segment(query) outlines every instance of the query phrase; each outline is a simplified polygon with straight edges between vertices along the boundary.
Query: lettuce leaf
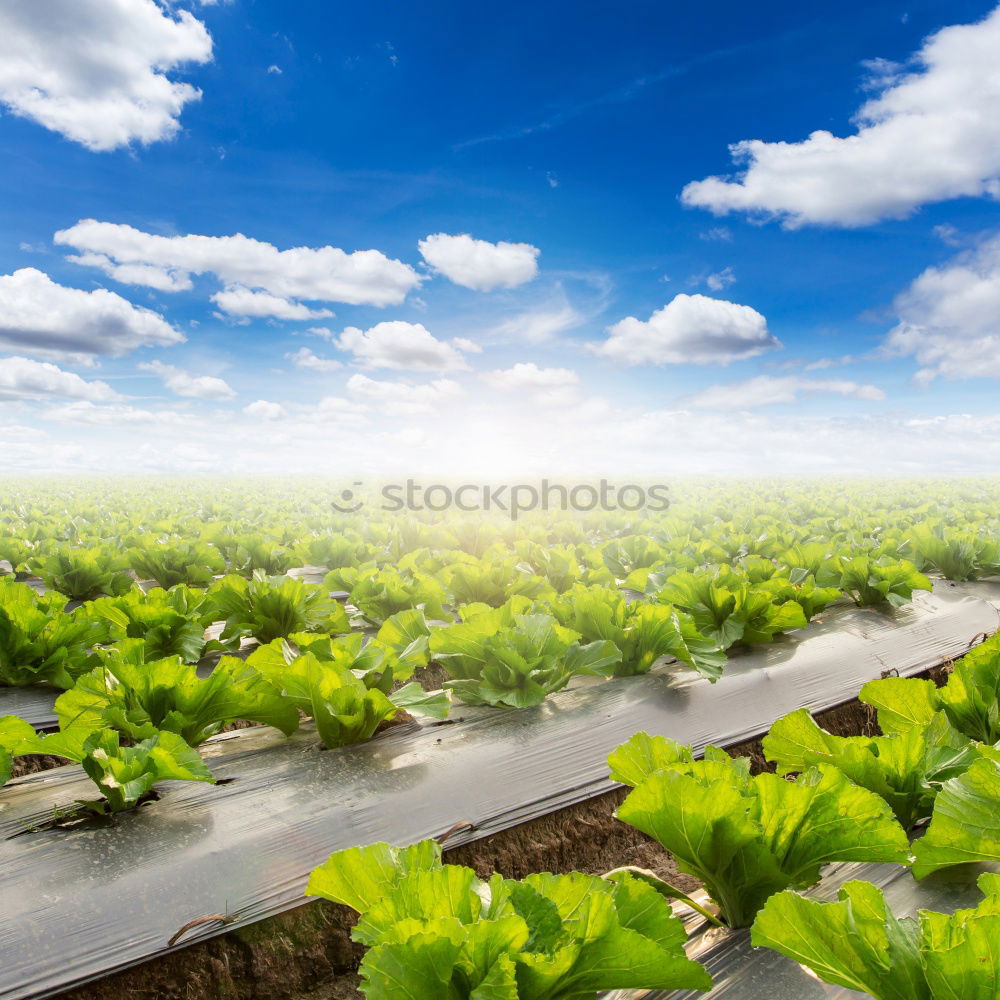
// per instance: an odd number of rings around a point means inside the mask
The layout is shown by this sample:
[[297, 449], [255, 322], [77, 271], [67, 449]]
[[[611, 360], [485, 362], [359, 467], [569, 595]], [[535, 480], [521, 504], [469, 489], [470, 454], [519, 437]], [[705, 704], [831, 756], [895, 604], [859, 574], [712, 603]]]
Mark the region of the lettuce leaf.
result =
[[254, 667], [238, 658], [224, 657], [207, 678], [198, 677], [195, 666], [185, 664], [177, 657], [146, 662], [144, 641], [131, 638], [110, 649], [103, 655], [103, 666], [80, 678], [75, 687], [59, 696], [54, 706], [62, 730], [80, 727], [92, 729], [107, 726], [139, 741], [164, 731], [176, 733], [194, 747], [219, 731], [231, 721], [252, 721], [276, 727], [288, 736], [299, 726], [295, 707]]
[[856, 784], [877, 794], [889, 804], [900, 823], [909, 830], [917, 821], [929, 817], [940, 783], [962, 773], [976, 758], [974, 746], [968, 739], [953, 729], [943, 713], [937, 713], [927, 725], [887, 736], [869, 737], [839, 737], [822, 730], [807, 710], [801, 709], [776, 721], [762, 742], [765, 759], [777, 764], [777, 774], [800, 773], [815, 765], [829, 764], [839, 769]]
[[370, 947], [360, 968], [363, 989], [369, 1000], [395, 1000], [400, 997], [463, 1000], [578, 1000], [603, 990], [638, 988], [710, 988], [710, 976], [683, 953], [684, 929], [664, 898], [651, 887], [626, 875], [613, 882], [587, 875], [532, 875], [519, 882], [495, 876], [483, 883], [470, 868], [441, 864], [439, 845], [425, 842], [412, 848], [397, 851], [385, 843], [336, 853], [313, 873], [306, 892], [358, 909], [361, 915], [352, 937]]
[[699, 878], [731, 927], [748, 926], [768, 897], [785, 888], [804, 888], [818, 881], [821, 865], [833, 861], [862, 860], [908, 862], [910, 852], [906, 835], [881, 798], [851, 783], [838, 769], [825, 765], [808, 769], [793, 783], [772, 774], [749, 775], [749, 760], [733, 760], [716, 750], [705, 760], [693, 760], [688, 748], [652, 742], [646, 734], [638, 734], [608, 759], [616, 772], [638, 782], [617, 811], [617, 817], [657, 840], [673, 854], [680, 870]]

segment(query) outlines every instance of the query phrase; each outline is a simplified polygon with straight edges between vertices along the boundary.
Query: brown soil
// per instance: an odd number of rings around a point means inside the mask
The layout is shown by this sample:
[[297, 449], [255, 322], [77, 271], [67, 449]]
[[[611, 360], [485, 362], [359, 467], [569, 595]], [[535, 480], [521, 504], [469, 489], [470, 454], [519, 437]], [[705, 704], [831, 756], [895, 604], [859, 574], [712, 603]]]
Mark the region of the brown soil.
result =
[[41, 772], [65, 765], [67, 761], [63, 758], [47, 755], [28, 755], [15, 758], [13, 764], [11, 778], [17, 778]]

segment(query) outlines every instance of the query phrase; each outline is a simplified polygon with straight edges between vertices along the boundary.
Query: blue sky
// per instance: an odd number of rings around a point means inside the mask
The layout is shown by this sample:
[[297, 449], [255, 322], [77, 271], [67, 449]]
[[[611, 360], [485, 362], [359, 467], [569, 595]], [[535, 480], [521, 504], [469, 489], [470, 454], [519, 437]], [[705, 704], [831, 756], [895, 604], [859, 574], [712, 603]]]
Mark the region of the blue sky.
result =
[[[785, 2], [688, 6], [657, 3], [371, 4], [340, 10], [315, 1], [12, 0], [0, 14], [0, 178], [0, 442], [14, 471], [409, 471], [752, 472], [994, 472], [1000, 470], [1000, 247], [997, 197], [1000, 187], [1000, 16], [989, 3], [864, 3], [823, 11]], [[760, 143], [738, 163], [728, 148], [744, 139]], [[330, 278], [346, 267], [351, 290]]]

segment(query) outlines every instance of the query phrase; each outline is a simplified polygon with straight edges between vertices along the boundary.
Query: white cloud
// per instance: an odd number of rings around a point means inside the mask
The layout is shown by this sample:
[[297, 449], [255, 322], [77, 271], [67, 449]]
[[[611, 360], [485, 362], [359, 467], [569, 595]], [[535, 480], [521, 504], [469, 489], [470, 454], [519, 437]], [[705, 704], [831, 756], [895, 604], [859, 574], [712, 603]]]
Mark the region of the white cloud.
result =
[[288, 416], [284, 407], [280, 404], [270, 401], [262, 400], [258, 400], [243, 407], [243, 413], [250, 417], [258, 420], [273, 421], [280, 420]]
[[721, 364], [748, 359], [782, 345], [769, 331], [764, 316], [751, 307], [700, 295], [680, 294], [645, 321], [630, 316], [608, 328], [609, 338], [601, 344], [588, 345], [590, 350], [628, 365], [703, 364]]
[[120, 296], [104, 289], [85, 291], [56, 284], [42, 271], [32, 268], [23, 268], [9, 275], [0, 275], [0, 346], [47, 358], [84, 362], [95, 355], [121, 356], [141, 346], [167, 346], [183, 342], [185, 338], [159, 314], [145, 308], [135, 306]]
[[730, 410], [745, 410], [767, 405], [798, 402], [802, 395], [833, 394], [868, 401], [879, 401], [885, 398], [885, 392], [877, 386], [845, 380], [822, 380], [802, 378], [794, 376], [759, 376], [742, 382], [713, 385], [692, 395], [683, 401], [688, 407]]
[[283, 70], [277, 64], [272, 64], [267, 67], [267, 73], [271, 75], [283, 75]]
[[367, 331], [354, 327], [346, 328], [336, 342], [340, 349], [351, 352], [358, 363], [367, 368], [385, 368], [416, 371], [449, 372], [468, 370], [468, 364], [454, 345], [438, 340], [422, 325], [399, 321], [381, 322]]
[[166, 388], [179, 396], [213, 400], [223, 400], [235, 398], [236, 393], [223, 379], [212, 376], [195, 376], [176, 367], [157, 361], [141, 363], [137, 366], [140, 370], [149, 372], [161, 378]]
[[482, 346], [467, 338], [461, 337], [456, 337], [451, 339], [451, 343], [456, 349], [465, 353], [482, 353], [483, 349]]
[[939, 376], [950, 379], [984, 376], [1000, 379], [1000, 235], [996, 234], [974, 249], [960, 254], [942, 266], [928, 268], [897, 298], [895, 306], [900, 321], [886, 339], [881, 353], [891, 357], [913, 356], [921, 367], [916, 376], [918, 381], [926, 383]]
[[541, 368], [532, 362], [514, 364], [510, 369], [500, 369], [482, 373], [481, 378], [494, 388], [503, 392], [527, 394], [530, 401], [536, 405], [548, 407], [565, 407], [574, 406], [580, 398], [579, 377], [576, 372], [565, 368]]
[[199, 423], [194, 415], [167, 410], [151, 410], [133, 407], [128, 405], [98, 405], [89, 401], [80, 401], [49, 409], [44, 415], [46, 419], [74, 426], [82, 424], [115, 428], [125, 425], [150, 425], [166, 429], [195, 426]]
[[334, 359], [321, 358], [308, 348], [302, 347], [297, 351], [284, 356], [293, 363], [297, 368], [324, 373], [331, 372], [343, 368], [343, 363]]
[[94, 151], [106, 151], [137, 142], [145, 145], [173, 137], [180, 127], [178, 119], [186, 104], [202, 96], [194, 86], [170, 80], [166, 73], [182, 65], [207, 63], [212, 57], [212, 39], [204, 25], [185, 10], [171, 12], [152, 0], [5, 0], [0, 6], [0, 100], [16, 115], [30, 119]]
[[496, 325], [490, 332], [491, 336], [503, 340], [518, 340], [531, 344], [542, 343], [551, 340], [560, 334], [581, 325], [586, 318], [565, 300], [561, 305], [546, 306], [510, 317]]
[[272, 317], [284, 320], [308, 320], [332, 317], [334, 315], [329, 309], [312, 309], [300, 303], [266, 292], [256, 291], [240, 286], [233, 286], [211, 295], [211, 300], [225, 312], [231, 315], [259, 318]]
[[453, 235], [438, 233], [429, 236], [419, 242], [419, 250], [425, 261], [436, 271], [458, 285], [479, 291], [515, 287], [534, 279], [538, 272], [537, 259], [540, 253], [539, 249], [529, 244], [504, 242], [492, 243], [474, 238], [469, 234]]
[[76, 374], [62, 370], [52, 363], [35, 361], [15, 356], [0, 359], [0, 400], [33, 400], [58, 397], [104, 402], [123, 398], [103, 381], [86, 381]]
[[718, 292], [723, 290], [734, 283], [736, 279], [734, 271], [730, 265], [722, 270], [708, 275], [705, 280], [706, 285], [710, 290]]
[[226, 237], [154, 235], [123, 224], [101, 222], [90, 219], [55, 234], [54, 242], [82, 252], [72, 260], [98, 267], [116, 279], [168, 291], [190, 289], [193, 275], [212, 274], [224, 285], [223, 303], [254, 309], [254, 300], [247, 293], [264, 293], [285, 302], [257, 300], [258, 310], [265, 303], [280, 310], [288, 310], [290, 300], [300, 299], [361, 305], [387, 306], [400, 303], [422, 281], [414, 269], [375, 250], [349, 252], [330, 246], [316, 248], [298, 247], [285, 250], [241, 234]]
[[682, 195], [683, 203], [721, 213], [744, 211], [780, 218], [790, 227], [809, 223], [854, 226], [906, 216], [921, 205], [964, 196], [1000, 196], [1000, 73], [996, 72], [1000, 42], [1000, 12], [1000, 7], [979, 23], [947, 27], [929, 38], [912, 60], [913, 71], [878, 63], [875, 89], [882, 91], [855, 114], [856, 133], [843, 139], [821, 129], [800, 142], [741, 141], [730, 148], [734, 159], [748, 166], [735, 180], [713, 177], [686, 185]]
[[377, 381], [360, 374], [354, 374], [347, 383], [348, 394], [358, 402], [390, 416], [408, 416], [433, 412], [444, 403], [463, 394], [461, 386], [452, 380], [440, 379], [426, 384], [414, 385], [390, 381]]
[[565, 368], [540, 368], [533, 362], [517, 363], [508, 369], [500, 369], [482, 373], [481, 378], [495, 388], [505, 391], [517, 391], [525, 389], [543, 389], [560, 388], [579, 385], [579, 377], [576, 372]]

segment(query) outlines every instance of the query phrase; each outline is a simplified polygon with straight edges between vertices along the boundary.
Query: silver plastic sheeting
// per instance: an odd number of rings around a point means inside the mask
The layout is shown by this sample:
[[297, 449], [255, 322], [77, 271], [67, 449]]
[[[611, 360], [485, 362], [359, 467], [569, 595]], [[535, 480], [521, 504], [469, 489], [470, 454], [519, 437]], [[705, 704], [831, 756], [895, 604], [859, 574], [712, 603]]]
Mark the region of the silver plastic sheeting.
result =
[[912, 674], [961, 654], [980, 636], [1000, 628], [999, 611], [983, 601], [943, 587], [897, 612], [846, 609], [769, 648], [733, 658], [725, 676], [714, 687], [692, 675], [660, 673], [572, 687], [532, 709], [470, 713], [447, 724], [395, 726], [376, 739], [337, 751], [322, 751], [309, 727], [287, 740], [274, 730], [254, 729], [227, 733], [202, 747], [221, 785], [163, 783], [159, 800], [111, 822], [93, 821], [69, 828], [39, 829], [57, 807], [94, 794], [79, 768], [67, 767], [16, 780], [0, 796], [0, 999], [46, 997], [166, 952], [170, 937], [192, 919], [211, 914], [226, 914], [229, 925], [202, 924], [185, 935], [178, 947], [301, 905], [308, 873], [334, 850], [385, 840], [402, 845], [440, 834], [459, 822], [470, 824], [448, 842], [455, 845], [484, 837], [610, 790], [606, 754], [638, 730], [666, 735], [701, 749], [708, 743], [731, 744], [761, 733], [778, 716], [801, 706], [815, 710], [850, 700], [862, 684], [888, 670]]
[[[689, 957], [704, 964], [713, 977], [715, 985], [709, 993], [689, 991], [652, 991], [626, 992], [610, 995], [605, 1000], [756, 1000], [851, 1000], [869, 998], [868, 994], [820, 982], [802, 967], [775, 951], [751, 948], [749, 931], [732, 932], [712, 929], [694, 939], [688, 949]], [[825, 902], [836, 901], [838, 889], [844, 882], [856, 880], [871, 882], [881, 888], [890, 907], [897, 916], [914, 915], [919, 908], [949, 913], [961, 908], [974, 908], [983, 897], [976, 885], [976, 878], [985, 871], [1000, 872], [1000, 865], [971, 865], [940, 872], [920, 883], [914, 880], [908, 870], [895, 865], [851, 863], [831, 866], [820, 885], [807, 893], [808, 897]]]

